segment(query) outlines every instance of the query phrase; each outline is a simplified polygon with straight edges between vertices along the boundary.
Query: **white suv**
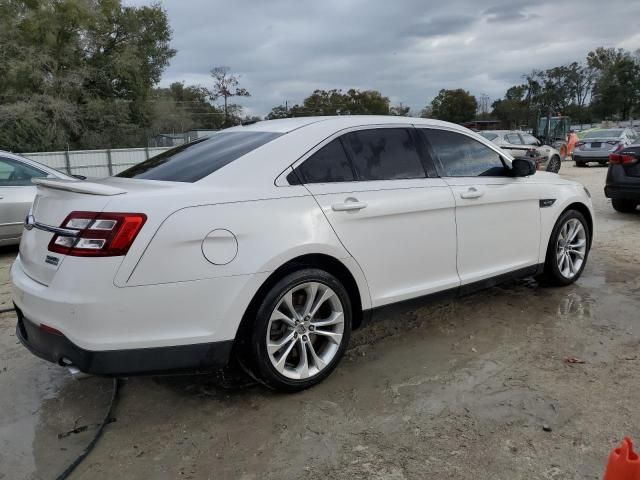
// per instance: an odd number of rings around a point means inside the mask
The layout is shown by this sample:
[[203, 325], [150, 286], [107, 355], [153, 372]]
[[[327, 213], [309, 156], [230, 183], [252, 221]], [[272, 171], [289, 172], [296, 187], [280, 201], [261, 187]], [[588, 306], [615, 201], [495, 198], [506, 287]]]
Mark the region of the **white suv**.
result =
[[90, 373], [111, 375], [214, 368], [225, 364], [233, 354], [268, 386], [290, 391], [309, 387], [331, 374], [346, 349], [351, 330], [378, 307], [443, 291], [466, 292], [511, 276], [543, 274], [553, 283], [564, 286], [578, 279], [586, 263], [593, 229], [593, 210], [584, 186], [535, 169], [530, 160], [512, 158], [486, 139], [460, 126], [434, 120], [397, 117], [347, 116], [275, 120], [231, 128], [164, 153], [113, 177], [91, 183], [40, 179], [36, 200], [26, 221], [19, 255], [12, 268], [13, 296], [19, 316], [18, 337], [37, 356]]

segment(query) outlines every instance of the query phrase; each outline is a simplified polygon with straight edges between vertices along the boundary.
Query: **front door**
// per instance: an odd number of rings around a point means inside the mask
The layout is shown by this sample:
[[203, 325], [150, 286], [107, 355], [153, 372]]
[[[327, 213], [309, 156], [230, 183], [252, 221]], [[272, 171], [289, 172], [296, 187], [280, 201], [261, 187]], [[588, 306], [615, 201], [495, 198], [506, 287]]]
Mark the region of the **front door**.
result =
[[443, 179], [452, 189], [455, 198], [458, 254], [457, 267], [463, 285], [537, 264], [539, 260], [540, 226], [540, 213], [538, 187], [526, 177], [516, 178], [510, 176], [509, 169], [497, 151], [464, 133], [437, 129], [420, 129], [425, 135], [439, 163], [438, 168]]

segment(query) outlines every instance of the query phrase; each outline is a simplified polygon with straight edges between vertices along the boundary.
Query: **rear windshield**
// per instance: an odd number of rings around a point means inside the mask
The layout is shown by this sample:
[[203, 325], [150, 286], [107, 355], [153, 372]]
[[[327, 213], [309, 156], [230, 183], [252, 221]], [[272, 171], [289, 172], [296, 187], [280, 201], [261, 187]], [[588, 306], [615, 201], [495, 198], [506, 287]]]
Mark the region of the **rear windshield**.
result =
[[588, 132], [585, 134], [584, 138], [592, 139], [599, 138], [615, 138], [619, 137], [622, 133], [623, 129], [607, 129], [605, 130], [599, 130]]
[[182, 145], [162, 153], [130, 168], [118, 174], [118, 177], [181, 182], [196, 182], [253, 150], [282, 135], [282, 133], [270, 132], [236, 132], [220, 132], [204, 138]]
[[498, 137], [498, 135], [494, 133], [480, 131], [479, 134], [488, 140], [492, 141]]

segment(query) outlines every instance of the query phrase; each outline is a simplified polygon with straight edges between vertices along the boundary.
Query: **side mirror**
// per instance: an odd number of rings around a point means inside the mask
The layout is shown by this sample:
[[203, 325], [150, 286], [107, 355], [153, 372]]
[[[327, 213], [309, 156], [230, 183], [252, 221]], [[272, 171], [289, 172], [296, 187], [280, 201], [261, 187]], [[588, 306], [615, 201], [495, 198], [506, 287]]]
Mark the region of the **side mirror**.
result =
[[534, 161], [530, 159], [526, 158], [515, 158], [512, 162], [512, 175], [515, 177], [523, 177], [527, 176], [534, 175], [536, 171], [536, 166]]
[[87, 177], [82, 175], [76, 174], [72, 174], [71, 176], [80, 180], [86, 180], [87, 178]]

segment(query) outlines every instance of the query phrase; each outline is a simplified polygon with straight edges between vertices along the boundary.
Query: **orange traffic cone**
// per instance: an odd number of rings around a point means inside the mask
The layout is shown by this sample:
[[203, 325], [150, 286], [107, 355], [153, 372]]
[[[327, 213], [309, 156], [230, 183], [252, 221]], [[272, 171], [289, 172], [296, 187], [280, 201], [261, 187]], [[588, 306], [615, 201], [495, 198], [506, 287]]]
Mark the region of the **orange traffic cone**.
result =
[[611, 452], [604, 478], [604, 480], [640, 480], [640, 457], [634, 452], [631, 438], [626, 437], [623, 441], [620, 447], [616, 448]]

